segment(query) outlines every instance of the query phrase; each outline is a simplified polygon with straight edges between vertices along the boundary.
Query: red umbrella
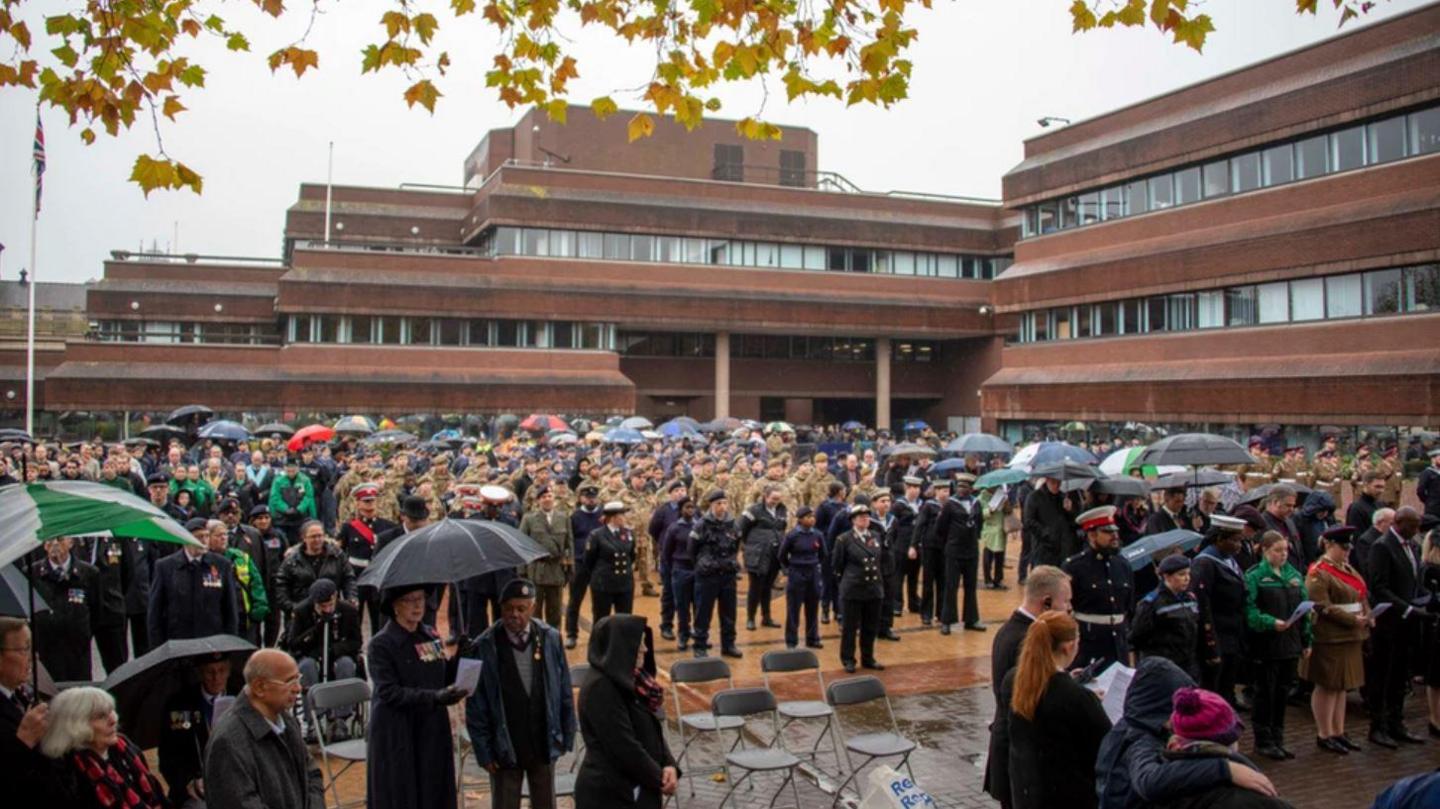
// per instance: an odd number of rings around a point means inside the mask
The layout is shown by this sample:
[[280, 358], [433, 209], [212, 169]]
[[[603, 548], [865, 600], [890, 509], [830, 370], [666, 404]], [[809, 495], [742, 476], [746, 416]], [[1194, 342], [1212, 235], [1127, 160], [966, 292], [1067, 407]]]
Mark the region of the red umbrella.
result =
[[321, 424], [314, 424], [298, 429], [287, 443], [287, 448], [292, 451], [299, 451], [309, 444], [330, 441], [336, 433], [331, 427]]
[[532, 414], [519, 424], [521, 429], [532, 432], [547, 432], [553, 430], [559, 430], [570, 431], [570, 425], [556, 415]]

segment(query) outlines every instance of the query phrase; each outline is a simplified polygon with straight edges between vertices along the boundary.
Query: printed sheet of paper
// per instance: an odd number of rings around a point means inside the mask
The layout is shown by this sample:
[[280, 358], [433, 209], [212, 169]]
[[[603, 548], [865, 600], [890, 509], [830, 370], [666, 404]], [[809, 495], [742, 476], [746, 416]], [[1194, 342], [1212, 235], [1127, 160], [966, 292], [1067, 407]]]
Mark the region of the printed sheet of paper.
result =
[[1101, 706], [1114, 725], [1122, 718], [1125, 699], [1127, 692], [1136, 670], [1118, 663], [1112, 668], [1114, 672], [1108, 686], [1105, 688]]
[[478, 684], [483, 664], [481, 660], [470, 658], [460, 658], [458, 662], [456, 677], [454, 685], [461, 687], [469, 694], [474, 694]]
[[1305, 600], [1299, 603], [1287, 620], [1287, 624], [1292, 625], [1299, 619], [1314, 608], [1314, 601]]

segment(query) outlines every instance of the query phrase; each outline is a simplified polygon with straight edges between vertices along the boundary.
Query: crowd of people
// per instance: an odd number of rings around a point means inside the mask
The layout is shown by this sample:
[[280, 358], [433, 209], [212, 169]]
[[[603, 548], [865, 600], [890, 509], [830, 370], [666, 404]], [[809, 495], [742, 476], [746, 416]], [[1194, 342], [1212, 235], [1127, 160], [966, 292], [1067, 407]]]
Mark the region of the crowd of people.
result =
[[[1424, 742], [1401, 721], [1413, 676], [1426, 678], [1430, 735], [1440, 736], [1440, 449], [1418, 481], [1424, 512], [1402, 505], [1395, 451], [1361, 452], [1342, 465], [1328, 444], [1311, 464], [1293, 447], [1272, 461], [1263, 440], [1250, 445], [1257, 460], [1219, 487], [1162, 489], [1152, 497], [1112, 497], [1039, 476], [1008, 485], [985, 482], [1007, 457], [970, 454], [940, 473], [933, 469], [948, 437], [924, 429], [905, 441], [887, 434], [740, 427], [616, 445], [597, 432], [578, 440], [500, 427], [487, 438], [375, 442], [354, 435], [295, 445], [276, 435], [236, 446], [207, 440], [84, 442], [64, 448], [26, 441], [1, 448], [0, 485], [26, 480], [90, 480], [141, 496], [183, 525], [197, 542], [176, 547], [120, 536], [52, 538], [24, 566], [50, 611], [2, 624], [5, 759], [36, 797], [83, 794], [103, 806], [247, 806], [239, 795], [264, 794], [263, 806], [320, 806], [320, 780], [304, 745], [359, 732], [352, 714], [296, 710], [297, 698], [318, 683], [360, 677], [369, 682], [367, 797], [370, 807], [454, 805], [455, 759], [449, 707], [464, 701], [467, 734], [497, 806], [553, 806], [554, 762], [584, 737], [576, 806], [657, 806], [679, 777], [663, 735], [663, 695], [653, 656], [662, 641], [678, 652], [740, 658], [740, 582], [744, 580], [744, 631], [782, 627], [785, 646], [822, 649], [820, 625], [839, 624], [838, 660], [846, 671], [883, 670], [879, 642], [900, 642], [893, 622], [908, 611], [939, 633], [984, 632], [977, 590], [1006, 588], [1010, 569], [1025, 589], [1023, 606], [996, 632], [993, 685], [999, 706], [986, 776], [990, 791], [1004, 806], [1137, 806], [1227, 785], [1274, 794], [1256, 766], [1236, 751], [1236, 712], [1250, 712], [1258, 756], [1286, 759], [1285, 704], [1309, 694], [1323, 750], [1342, 756], [1361, 749], [1345, 732], [1346, 692], [1363, 690], [1375, 747]], [[93, 682], [92, 641], [106, 674], [167, 641], [233, 634], [261, 648], [243, 664], [244, 691], [213, 728], [214, 705], [230, 689], [231, 661], [224, 656], [194, 660], [193, 684], [175, 700], [156, 778], [118, 727], [113, 699], [95, 687], [66, 687], [48, 707], [27, 690], [29, 645], [56, 682]], [[373, 591], [357, 580], [386, 546], [445, 517], [507, 522], [547, 552], [531, 564], [448, 583]], [[1114, 727], [1081, 681], [1113, 662], [1139, 664], [1121, 722]], [[1203, 534], [1200, 547], [1150, 558], [1133, 571], [1121, 548], [1178, 527]], [[588, 597], [590, 677], [574, 702], [565, 651], [577, 647]], [[634, 613], [636, 598], [659, 598], [658, 633]], [[463, 659], [482, 661], [474, 690], [455, 684]], [[1348, 479], [1356, 492], [1342, 520], [1340, 487]], [[1164, 717], [1151, 690], [1177, 696]], [[1018, 539], [1018, 565], [1006, 566], [1006, 547]], [[771, 606], [783, 586], [783, 623]]]

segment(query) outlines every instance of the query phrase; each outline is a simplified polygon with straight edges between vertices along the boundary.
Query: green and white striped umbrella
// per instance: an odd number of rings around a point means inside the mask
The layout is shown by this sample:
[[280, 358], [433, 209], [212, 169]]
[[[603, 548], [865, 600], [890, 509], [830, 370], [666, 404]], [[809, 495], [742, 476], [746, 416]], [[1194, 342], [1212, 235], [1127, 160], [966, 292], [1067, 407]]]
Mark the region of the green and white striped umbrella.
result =
[[0, 487], [0, 566], [8, 565], [36, 548], [48, 539], [67, 536], [92, 535], [107, 531], [114, 535], [179, 544], [199, 545], [186, 530], [162, 510], [145, 500], [110, 486], [88, 481], [55, 481]]

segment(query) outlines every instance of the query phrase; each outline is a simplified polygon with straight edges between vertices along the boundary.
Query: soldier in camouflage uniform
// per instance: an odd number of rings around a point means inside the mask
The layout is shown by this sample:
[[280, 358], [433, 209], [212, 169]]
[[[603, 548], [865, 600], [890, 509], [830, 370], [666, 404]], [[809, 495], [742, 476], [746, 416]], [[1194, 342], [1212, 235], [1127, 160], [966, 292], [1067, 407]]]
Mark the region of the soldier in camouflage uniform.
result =
[[815, 508], [826, 499], [830, 483], [838, 480], [830, 471], [828, 453], [818, 452], [811, 458], [815, 470], [805, 496], [806, 501], [805, 505]]
[[637, 466], [631, 469], [630, 484], [621, 493], [618, 499], [625, 504], [629, 512], [636, 544], [635, 576], [643, 596], [651, 597], [659, 594], [655, 586], [656, 570], [655, 540], [648, 535], [648, 525], [655, 506], [646, 481], [646, 472], [643, 467]]
[[1314, 479], [1313, 488], [1327, 492], [1338, 506], [1341, 502], [1341, 463], [1336, 455], [1335, 451], [1327, 446], [1318, 451], [1312, 469], [1312, 475]]
[[1385, 485], [1379, 501], [1388, 508], [1399, 508], [1402, 491], [1404, 466], [1399, 457], [1399, 444], [1390, 444], [1384, 451], [1381, 461], [1376, 468], [1385, 477]]
[[696, 457], [691, 467], [692, 473], [691, 484], [689, 492], [690, 498], [696, 503], [702, 503], [704, 496], [715, 483], [715, 464], [710, 456], [702, 454]]

